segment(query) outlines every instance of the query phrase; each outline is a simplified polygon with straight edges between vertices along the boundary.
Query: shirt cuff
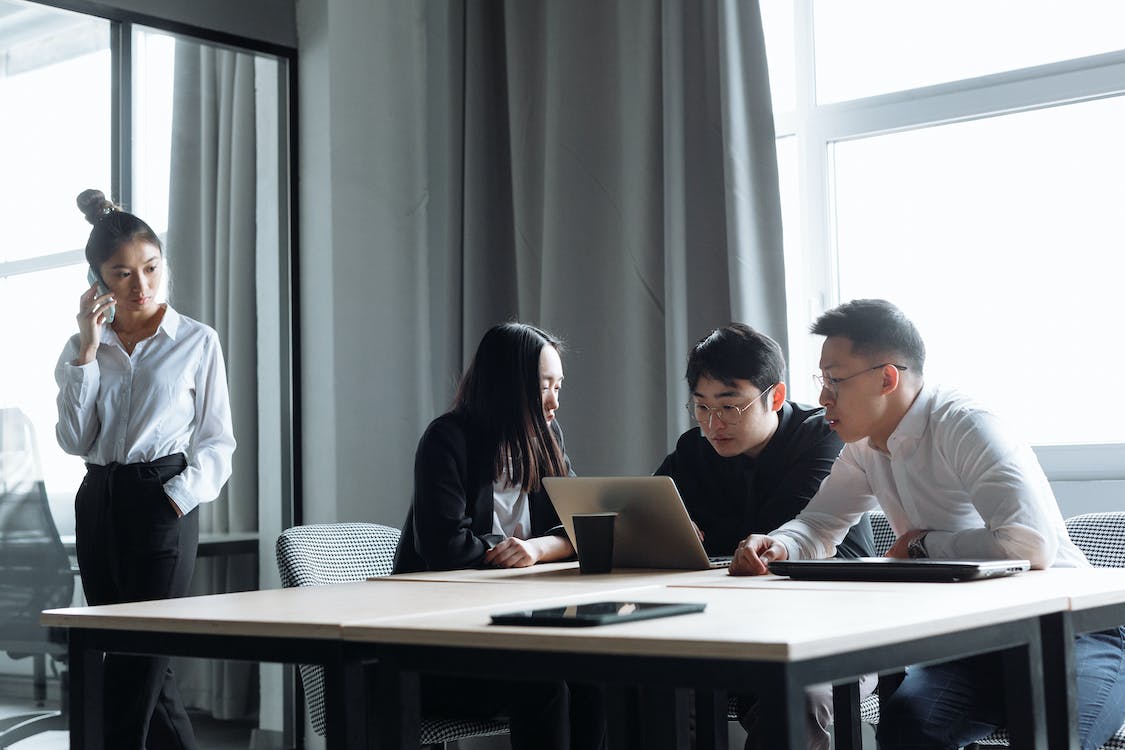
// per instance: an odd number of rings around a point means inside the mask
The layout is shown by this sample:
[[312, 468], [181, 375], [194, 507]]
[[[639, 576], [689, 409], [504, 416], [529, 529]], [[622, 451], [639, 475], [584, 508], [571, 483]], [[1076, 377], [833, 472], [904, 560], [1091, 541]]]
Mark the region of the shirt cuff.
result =
[[175, 481], [180, 477], [177, 476], [165, 483], [164, 488], [165, 493], [168, 497], [180, 510], [183, 516], [198, 506], [198, 502], [190, 495], [182, 485], [184, 483]]

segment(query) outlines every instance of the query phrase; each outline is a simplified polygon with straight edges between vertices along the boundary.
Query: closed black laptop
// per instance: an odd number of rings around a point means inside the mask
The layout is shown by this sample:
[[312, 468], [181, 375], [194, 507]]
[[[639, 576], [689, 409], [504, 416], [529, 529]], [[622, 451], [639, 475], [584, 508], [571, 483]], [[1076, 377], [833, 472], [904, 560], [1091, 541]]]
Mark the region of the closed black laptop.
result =
[[1030, 561], [1013, 559], [993, 560], [949, 560], [927, 559], [869, 558], [847, 559], [834, 558], [821, 560], [797, 560], [777, 561], [769, 564], [770, 572], [796, 579], [813, 580], [930, 582], [960, 582], [1013, 575], [1030, 569]]

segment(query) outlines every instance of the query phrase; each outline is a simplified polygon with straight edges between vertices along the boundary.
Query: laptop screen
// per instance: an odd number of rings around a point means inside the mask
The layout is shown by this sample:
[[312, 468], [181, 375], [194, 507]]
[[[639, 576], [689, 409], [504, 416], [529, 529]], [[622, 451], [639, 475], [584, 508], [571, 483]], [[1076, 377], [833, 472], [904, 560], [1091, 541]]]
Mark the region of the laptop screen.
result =
[[549, 477], [544, 479], [544, 487], [570, 538], [574, 541], [573, 514], [613, 512], [618, 513], [614, 529], [614, 567], [700, 570], [715, 567], [708, 558], [672, 479], [665, 476], [645, 476], [641, 477]]

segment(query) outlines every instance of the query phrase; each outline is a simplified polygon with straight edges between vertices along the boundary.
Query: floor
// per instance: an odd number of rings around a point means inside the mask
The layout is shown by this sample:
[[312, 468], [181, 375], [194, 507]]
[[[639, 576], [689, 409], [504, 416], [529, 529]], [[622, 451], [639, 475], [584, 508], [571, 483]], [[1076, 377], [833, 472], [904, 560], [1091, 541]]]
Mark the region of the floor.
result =
[[[247, 750], [250, 746], [251, 731], [254, 725], [250, 722], [220, 721], [204, 715], [192, 713], [192, 721], [199, 748], [203, 750]], [[68, 750], [68, 733], [64, 731], [48, 731], [27, 738], [10, 746], [11, 750]], [[0, 720], [19, 714], [32, 708], [30, 701], [21, 703], [19, 697], [0, 693]], [[53, 701], [53, 707], [57, 707], [57, 701]]]

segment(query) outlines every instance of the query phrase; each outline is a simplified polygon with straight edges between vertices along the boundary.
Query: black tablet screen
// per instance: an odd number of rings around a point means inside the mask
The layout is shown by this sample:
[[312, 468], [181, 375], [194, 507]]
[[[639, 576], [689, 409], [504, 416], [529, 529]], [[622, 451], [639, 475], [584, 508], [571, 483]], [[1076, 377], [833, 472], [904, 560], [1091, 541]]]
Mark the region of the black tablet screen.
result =
[[599, 625], [704, 611], [704, 603], [678, 603], [619, 601], [604, 601], [555, 607], [524, 610], [491, 615], [492, 624], [511, 625], [583, 626]]

